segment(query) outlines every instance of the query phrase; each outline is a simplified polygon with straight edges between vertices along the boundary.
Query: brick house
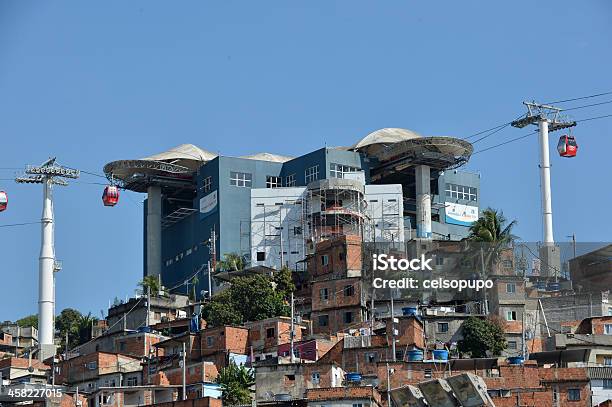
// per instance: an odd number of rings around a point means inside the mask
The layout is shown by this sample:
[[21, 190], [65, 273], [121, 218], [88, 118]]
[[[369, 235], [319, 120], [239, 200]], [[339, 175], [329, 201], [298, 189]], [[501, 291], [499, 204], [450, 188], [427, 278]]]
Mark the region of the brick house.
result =
[[348, 330], [357, 327], [367, 320], [367, 300], [362, 281], [358, 278], [341, 278], [329, 280], [315, 281], [311, 284], [312, 292], [311, 302], [312, 310], [310, 317], [313, 323], [313, 333], [324, 333], [331, 334]]
[[[249, 329], [249, 343], [253, 353], [255, 361], [278, 357], [278, 346], [290, 342], [291, 318], [282, 316], [251, 322], [244, 323], [244, 326]], [[308, 333], [307, 320], [300, 323], [296, 323], [294, 327], [295, 332], [294, 341], [301, 341]]]
[[335, 407], [352, 407], [356, 406], [369, 407], [380, 407], [384, 405], [380, 394], [377, 389], [371, 386], [357, 386], [355, 387], [337, 387], [325, 388], [307, 389], [305, 397], [308, 403], [308, 407], [332, 406]]

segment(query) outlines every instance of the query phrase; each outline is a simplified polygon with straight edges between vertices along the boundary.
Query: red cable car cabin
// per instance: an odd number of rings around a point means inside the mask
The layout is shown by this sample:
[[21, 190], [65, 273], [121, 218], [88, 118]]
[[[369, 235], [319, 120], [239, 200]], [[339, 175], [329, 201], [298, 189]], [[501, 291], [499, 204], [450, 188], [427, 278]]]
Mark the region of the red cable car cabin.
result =
[[4, 211], [7, 209], [8, 203], [8, 197], [5, 191], [0, 191], [0, 212]]
[[574, 137], [570, 135], [564, 135], [560, 137], [557, 148], [560, 156], [565, 157], [575, 157], [577, 153], [578, 146]]
[[118, 203], [119, 199], [119, 191], [118, 187], [110, 185], [105, 187], [102, 198], [105, 207], [106, 206], [114, 206]]

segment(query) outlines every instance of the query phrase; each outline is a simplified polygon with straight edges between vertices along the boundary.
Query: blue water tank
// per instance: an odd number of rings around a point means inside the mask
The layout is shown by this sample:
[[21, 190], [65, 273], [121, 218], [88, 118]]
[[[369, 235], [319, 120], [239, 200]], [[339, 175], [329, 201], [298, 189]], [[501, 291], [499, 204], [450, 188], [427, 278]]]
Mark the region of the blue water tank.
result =
[[546, 289], [546, 282], [544, 281], [538, 281], [536, 285], [537, 289], [541, 291], [545, 291]]
[[549, 283], [548, 286], [548, 290], [551, 291], [559, 291], [560, 289], [560, 283]]
[[151, 333], [152, 331], [152, 329], [148, 326], [144, 326], [137, 329], [139, 330], [136, 330], [140, 333]]
[[417, 316], [417, 308], [415, 307], [403, 307], [402, 310], [403, 316]]
[[446, 350], [433, 350], [433, 359], [436, 360], [441, 360], [445, 361], [448, 360], [448, 351]]
[[415, 350], [411, 350], [407, 351], [407, 360], [410, 361], [422, 361], [424, 357], [423, 351], [416, 349]]
[[508, 363], [512, 365], [520, 365], [524, 364], [524, 358], [521, 356], [517, 356], [513, 357], [508, 357]]
[[354, 372], [352, 373], [347, 373], [346, 376], [346, 381], [349, 382], [361, 382], [362, 377], [360, 373]]

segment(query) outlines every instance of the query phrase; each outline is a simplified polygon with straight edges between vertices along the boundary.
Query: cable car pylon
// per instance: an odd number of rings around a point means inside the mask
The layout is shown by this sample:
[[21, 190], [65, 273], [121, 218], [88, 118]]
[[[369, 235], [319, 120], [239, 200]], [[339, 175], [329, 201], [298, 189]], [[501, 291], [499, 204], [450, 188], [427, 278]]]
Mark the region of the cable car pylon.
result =
[[39, 345], [38, 358], [41, 361], [55, 355], [54, 332], [55, 295], [54, 273], [61, 268], [55, 258], [54, 243], [54, 222], [52, 185], [68, 186], [66, 179], [77, 179], [80, 175], [80, 171], [58, 165], [55, 158], [51, 158], [39, 166], [26, 166], [25, 176], [15, 178], [16, 183], [35, 184], [43, 184], [43, 207], [41, 221], [41, 247], [39, 261], [39, 297], [38, 318], [39, 322], [38, 329], [39, 334], [38, 341]]
[[551, 183], [550, 178], [549, 133], [559, 130], [577, 126], [575, 121], [564, 120], [560, 114], [563, 109], [550, 105], [541, 104], [534, 102], [523, 102], [528, 111], [525, 116], [512, 122], [511, 125], [517, 128], [521, 128], [531, 125], [537, 125], [539, 130], [540, 158], [540, 176], [543, 224], [544, 234], [544, 244], [540, 250], [540, 257], [545, 265], [548, 277], [554, 277], [557, 281], [560, 271], [560, 257], [559, 248], [555, 245], [553, 232]]

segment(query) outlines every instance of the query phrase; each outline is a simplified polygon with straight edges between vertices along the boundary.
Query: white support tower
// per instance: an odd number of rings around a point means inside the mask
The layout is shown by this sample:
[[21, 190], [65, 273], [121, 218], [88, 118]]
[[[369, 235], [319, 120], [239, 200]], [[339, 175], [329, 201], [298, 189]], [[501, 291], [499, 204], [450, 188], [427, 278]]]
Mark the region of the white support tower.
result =
[[39, 166], [28, 166], [25, 171], [28, 176], [18, 177], [14, 180], [19, 183], [30, 183], [43, 184], [43, 207], [41, 221], [41, 247], [39, 261], [39, 309], [38, 313], [39, 321], [39, 348], [38, 357], [41, 361], [55, 355], [54, 331], [55, 296], [54, 273], [60, 269], [59, 263], [56, 261], [54, 247], [54, 220], [52, 186], [56, 185], [67, 186], [67, 182], [64, 178], [76, 179], [80, 176], [80, 171], [56, 165], [54, 157]]
[[528, 111], [524, 118], [517, 119], [510, 124], [514, 127], [521, 128], [531, 125], [537, 125], [539, 130], [540, 166], [540, 178], [543, 232], [543, 246], [540, 250], [540, 257], [544, 264], [545, 275], [558, 277], [560, 269], [560, 256], [558, 248], [555, 246], [553, 230], [552, 196], [551, 189], [550, 171], [551, 167], [549, 152], [549, 132], [576, 126], [576, 122], [565, 120], [559, 116], [562, 109], [549, 105], [545, 105], [532, 102], [523, 102]]

